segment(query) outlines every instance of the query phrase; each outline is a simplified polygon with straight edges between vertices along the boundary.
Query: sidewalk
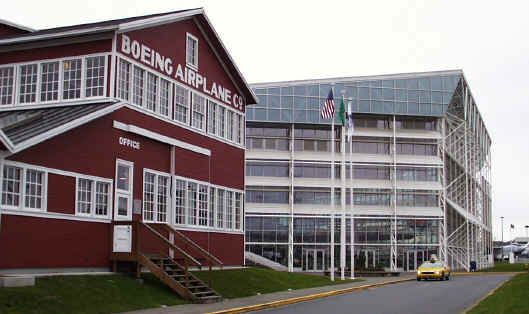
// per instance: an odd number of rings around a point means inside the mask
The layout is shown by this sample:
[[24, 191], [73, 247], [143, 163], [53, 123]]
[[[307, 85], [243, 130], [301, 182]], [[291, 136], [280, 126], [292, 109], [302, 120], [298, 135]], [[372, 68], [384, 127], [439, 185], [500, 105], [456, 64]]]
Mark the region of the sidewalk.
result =
[[[395, 282], [411, 280], [415, 280], [416, 274], [409, 274], [403, 273], [398, 277], [370, 277], [360, 278], [365, 281], [332, 286], [327, 286], [312, 288], [279, 292], [234, 299], [226, 299], [222, 302], [209, 304], [187, 304], [161, 308], [157, 308], [128, 312], [126, 313], [143, 314], [183, 314], [208, 313], [228, 310], [237, 308], [239, 313], [245, 312], [251, 310], [256, 310], [266, 307], [261, 305], [272, 302], [278, 302], [272, 306], [279, 306], [285, 304], [289, 304], [332, 295], [351, 292], [355, 289], [372, 288], [378, 285], [388, 284]], [[252, 307], [254, 309], [240, 309], [240, 308]], [[299, 298], [294, 300], [288, 299]]]

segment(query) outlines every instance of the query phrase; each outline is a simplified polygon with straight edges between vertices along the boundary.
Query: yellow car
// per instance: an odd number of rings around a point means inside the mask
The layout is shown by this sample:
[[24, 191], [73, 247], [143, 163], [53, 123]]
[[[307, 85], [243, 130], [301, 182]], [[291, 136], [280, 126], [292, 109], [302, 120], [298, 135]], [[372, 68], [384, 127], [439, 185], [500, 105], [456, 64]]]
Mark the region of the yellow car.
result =
[[417, 273], [417, 281], [420, 281], [422, 279], [428, 279], [449, 280], [451, 272], [450, 273], [450, 268], [440, 261], [428, 261], [419, 266]]

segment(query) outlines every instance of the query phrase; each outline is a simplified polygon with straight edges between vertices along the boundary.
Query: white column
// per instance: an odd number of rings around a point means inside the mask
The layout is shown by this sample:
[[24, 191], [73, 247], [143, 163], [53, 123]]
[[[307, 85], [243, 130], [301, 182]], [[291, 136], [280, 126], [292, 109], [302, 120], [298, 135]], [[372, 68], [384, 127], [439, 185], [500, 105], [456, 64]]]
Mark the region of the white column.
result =
[[294, 157], [295, 159], [294, 152], [294, 124], [291, 124], [290, 133], [291, 131], [290, 138], [290, 171], [290, 191], [289, 195], [290, 211], [289, 223], [288, 256], [288, 272], [293, 272], [293, 216], [294, 196], [293, 198], [294, 190]]
[[333, 281], [334, 281], [334, 228], [334, 214], [331, 214], [331, 239], [330, 258], [330, 280]]
[[341, 153], [342, 157], [341, 166], [341, 181], [342, 185], [341, 190], [341, 212], [340, 247], [340, 260], [341, 276], [341, 280], [345, 280], [345, 271], [346, 249], [346, 226], [345, 222], [346, 194], [346, 176], [345, 153], [345, 129], [346, 128], [342, 127], [341, 132]]
[[352, 139], [350, 139], [350, 196], [350, 202], [351, 228], [350, 232], [351, 246], [351, 257], [350, 255], [351, 263], [351, 279], [355, 279], [354, 273], [355, 265], [354, 252], [355, 254], [354, 244], [355, 240], [354, 221], [354, 188], [353, 173], [354, 173], [352, 153], [353, 148]]

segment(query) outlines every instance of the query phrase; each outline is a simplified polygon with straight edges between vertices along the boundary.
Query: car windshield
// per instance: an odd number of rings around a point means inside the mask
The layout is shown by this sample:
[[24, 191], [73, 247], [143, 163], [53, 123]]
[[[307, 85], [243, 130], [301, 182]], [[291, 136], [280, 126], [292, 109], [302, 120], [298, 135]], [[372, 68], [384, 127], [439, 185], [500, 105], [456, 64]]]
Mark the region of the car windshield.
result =
[[443, 267], [443, 264], [442, 263], [434, 262], [436, 263], [427, 262], [425, 263], [423, 263], [420, 267], [428, 268], [437, 267]]

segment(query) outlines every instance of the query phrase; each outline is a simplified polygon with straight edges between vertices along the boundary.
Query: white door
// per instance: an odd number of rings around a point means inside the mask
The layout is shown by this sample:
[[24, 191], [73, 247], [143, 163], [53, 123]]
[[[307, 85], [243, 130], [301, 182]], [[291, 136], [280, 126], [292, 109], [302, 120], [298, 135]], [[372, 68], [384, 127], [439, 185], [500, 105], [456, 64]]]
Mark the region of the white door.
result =
[[114, 231], [113, 236], [114, 234], [113, 245], [113, 252], [131, 252], [132, 246], [132, 226], [128, 225], [114, 225]]
[[115, 211], [114, 220], [132, 220], [132, 210], [133, 188], [133, 163], [128, 161], [117, 159], [116, 162], [115, 198]]

